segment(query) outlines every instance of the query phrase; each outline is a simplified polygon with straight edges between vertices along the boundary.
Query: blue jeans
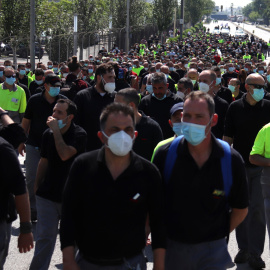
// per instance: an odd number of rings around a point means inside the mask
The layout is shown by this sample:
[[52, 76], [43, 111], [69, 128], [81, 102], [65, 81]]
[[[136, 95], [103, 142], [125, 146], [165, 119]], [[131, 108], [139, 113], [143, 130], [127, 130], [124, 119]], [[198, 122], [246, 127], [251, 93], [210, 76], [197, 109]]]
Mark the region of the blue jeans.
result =
[[264, 208], [264, 204], [261, 185], [260, 181], [262, 169], [262, 167], [246, 167], [247, 177], [248, 177], [249, 199], [249, 205], [248, 214], [244, 221], [236, 228], [236, 237], [239, 249], [247, 251], [252, 254], [256, 254], [260, 256], [263, 252], [264, 248], [265, 237], [266, 231], [266, 226]]
[[39, 150], [35, 147], [27, 144], [26, 147], [26, 158], [25, 162], [26, 174], [26, 180], [29, 196], [31, 212], [36, 212], [36, 203], [34, 191], [34, 186], [36, 175], [38, 165], [40, 158], [40, 154]]
[[189, 244], [181, 243], [167, 238], [167, 245], [165, 263], [165, 269], [168, 270], [206, 270], [224, 270], [233, 266], [234, 265], [228, 252], [226, 240], [224, 239], [196, 244]]
[[126, 259], [124, 263], [120, 265], [109, 265], [103, 266], [95, 264], [92, 263], [84, 259], [82, 255], [81, 255], [79, 251], [76, 256], [76, 261], [79, 266], [81, 270], [127, 270], [131, 269], [138, 270], [136, 269], [142, 270], [146, 270], [146, 260], [142, 252], [141, 254], [140, 254], [130, 258]]
[[54, 251], [56, 239], [57, 239], [58, 229], [61, 213], [61, 204], [43, 198], [38, 196], [36, 196], [37, 215], [38, 219], [36, 230], [36, 242], [34, 255], [29, 270], [47, 270], [49, 267], [52, 255]]
[[7, 223], [6, 221], [2, 221], [1, 223], [0, 221], [0, 270], [3, 270], [3, 267], [5, 263], [8, 252], [10, 240], [11, 234], [11, 224], [13, 223]]

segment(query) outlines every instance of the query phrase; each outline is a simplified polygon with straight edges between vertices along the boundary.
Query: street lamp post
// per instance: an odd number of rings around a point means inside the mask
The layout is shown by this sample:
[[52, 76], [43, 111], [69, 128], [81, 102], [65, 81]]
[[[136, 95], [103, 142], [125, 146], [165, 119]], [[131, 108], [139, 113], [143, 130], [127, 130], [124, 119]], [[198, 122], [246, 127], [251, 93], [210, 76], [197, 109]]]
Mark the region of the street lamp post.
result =
[[129, 48], [129, 37], [130, 39], [129, 35], [130, 31], [129, 32], [130, 27], [129, 14], [130, 16], [129, 12], [130, 8], [130, 0], [127, 0], [127, 11], [126, 26], [126, 51], [128, 54]]
[[74, 14], [74, 42], [73, 55], [77, 55], [77, 43], [78, 39], [77, 32], [78, 29], [77, 28], [78, 17], [77, 14]]
[[183, 31], [184, 19], [184, 0], [181, 0], [181, 9], [180, 24], [180, 39], [182, 40]]
[[30, 0], [30, 56], [31, 70], [33, 71], [35, 68], [35, 0]]

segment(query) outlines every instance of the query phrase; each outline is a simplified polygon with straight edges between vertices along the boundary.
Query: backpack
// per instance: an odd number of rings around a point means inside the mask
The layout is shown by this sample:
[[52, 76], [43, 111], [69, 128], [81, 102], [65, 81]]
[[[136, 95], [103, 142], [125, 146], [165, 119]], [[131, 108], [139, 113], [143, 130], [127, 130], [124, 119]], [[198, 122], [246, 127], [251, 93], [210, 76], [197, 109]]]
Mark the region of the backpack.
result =
[[[226, 200], [227, 199], [232, 185], [232, 176], [231, 155], [231, 150], [230, 145], [226, 142], [219, 139], [217, 139], [222, 146], [224, 151], [224, 155], [221, 159], [221, 166], [223, 179], [223, 183], [225, 195]], [[164, 176], [165, 184], [167, 185], [169, 181], [178, 155], [177, 152], [178, 146], [180, 142], [183, 137], [183, 135], [181, 135], [174, 139], [171, 144], [167, 153], [165, 164], [164, 172]]]

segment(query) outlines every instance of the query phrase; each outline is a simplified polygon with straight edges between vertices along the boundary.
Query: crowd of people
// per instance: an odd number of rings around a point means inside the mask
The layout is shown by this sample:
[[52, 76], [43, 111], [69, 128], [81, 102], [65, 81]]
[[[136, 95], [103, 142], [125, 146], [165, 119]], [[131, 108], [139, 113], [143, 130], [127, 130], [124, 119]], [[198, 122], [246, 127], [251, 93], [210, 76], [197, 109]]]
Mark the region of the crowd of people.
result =
[[[26, 252], [35, 249], [29, 269], [34, 270], [48, 269], [54, 249], [60, 222], [60, 237], [64, 269], [101, 269], [105, 270], [146, 269], [146, 259], [143, 252], [147, 242], [152, 244], [154, 270], [197, 269], [225, 269], [232, 267], [233, 263], [227, 248], [230, 233], [235, 229], [239, 251], [234, 259], [235, 263], [248, 263], [254, 269], [265, 268], [265, 263], [261, 257], [264, 248], [266, 225], [270, 230], [270, 155], [268, 134], [270, 119], [270, 66], [265, 60], [270, 54], [270, 44], [253, 36], [237, 37], [210, 34], [205, 28], [177, 42], [160, 43], [156, 36], [151, 36], [148, 40], [143, 39], [126, 52], [115, 46], [108, 52], [104, 45], [96, 56], [90, 55], [88, 59], [78, 61], [76, 55], [61, 63], [50, 61], [31, 67], [30, 63], [18, 64], [17, 70], [8, 59], [0, 67], [0, 116], [1, 120], [0, 139], [2, 175], [0, 185], [0, 269], [3, 269], [8, 251], [12, 223], [19, 213], [20, 220], [19, 251]], [[17, 154], [25, 155], [26, 175], [22, 174]], [[36, 225], [35, 248], [32, 233], [32, 224]]]

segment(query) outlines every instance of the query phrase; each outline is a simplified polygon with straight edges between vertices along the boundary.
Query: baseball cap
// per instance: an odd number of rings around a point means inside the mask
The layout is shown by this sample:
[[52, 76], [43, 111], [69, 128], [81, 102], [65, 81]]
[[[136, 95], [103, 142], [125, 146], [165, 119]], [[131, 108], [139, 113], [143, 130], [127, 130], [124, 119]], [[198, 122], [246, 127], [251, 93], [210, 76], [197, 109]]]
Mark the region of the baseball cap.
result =
[[174, 104], [170, 111], [171, 117], [176, 111], [180, 110], [183, 111], [183, 102], [178, 102], [180, 103], [176, 103], [175, 106]]
[[45, 83], [47, 84], [51, 84], [53, 86], [61, 86], [61, 82], [59, 77], [57, 75], [53, 74], [48, 74], [45, 78]]

